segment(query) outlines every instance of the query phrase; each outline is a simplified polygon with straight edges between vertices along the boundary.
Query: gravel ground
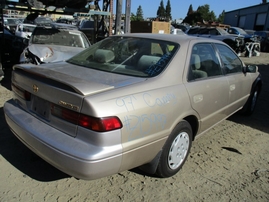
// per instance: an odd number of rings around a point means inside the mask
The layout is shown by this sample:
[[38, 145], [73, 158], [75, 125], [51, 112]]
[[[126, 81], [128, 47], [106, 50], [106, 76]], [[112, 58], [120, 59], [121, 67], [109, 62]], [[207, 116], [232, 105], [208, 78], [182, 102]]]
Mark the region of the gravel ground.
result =
[[256, 110], [252, 116], [247, 117], [236, 114], [212, 129], [206, 134], [194, 141], [190, 156], [180, 172], [171, 178], [163, 179], [145, 175], [137, 169], [127, 171], [97, 180], [90, 181], [78, 180], [63, 173], [50, 165], [37, 156], [22, 144], [10, 131], [4, 119], [3, 108], [4, 102], [12, 97], [9, 74], [1, 81], [0, 92], [0, 198], [0, 202], [35, 201], [57, 201], [61, 202], [72, 201], [151, 201], [230, 201], [269, 202], [269, 111], [268, 107], [269, 99], [268, 93], [269, 87], [269, 53], [261, 53], [260, 56], [248, 58], [242, 57], [244, 62], [258, 65], [264, 81], [263, 88], [259, 98]]

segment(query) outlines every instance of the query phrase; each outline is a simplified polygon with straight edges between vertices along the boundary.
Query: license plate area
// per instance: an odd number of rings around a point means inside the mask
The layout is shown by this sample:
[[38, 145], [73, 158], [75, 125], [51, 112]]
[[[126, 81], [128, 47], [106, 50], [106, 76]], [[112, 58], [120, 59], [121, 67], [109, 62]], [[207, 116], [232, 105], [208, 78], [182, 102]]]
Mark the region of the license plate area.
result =
[[33, 113], [34, 113], [40, 117], [44, 119], [49, 119], [50, 109], [50, 103], [47, 101], [43, 99], [36, 96], [33, 96], [31, 109]]

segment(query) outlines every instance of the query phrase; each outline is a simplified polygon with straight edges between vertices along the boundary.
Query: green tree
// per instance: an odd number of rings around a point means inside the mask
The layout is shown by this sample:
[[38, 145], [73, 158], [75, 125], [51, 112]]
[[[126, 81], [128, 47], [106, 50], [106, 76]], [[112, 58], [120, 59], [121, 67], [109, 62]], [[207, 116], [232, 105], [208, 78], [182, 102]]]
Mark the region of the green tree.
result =
[[210, 6], [208, 4], [204, 4], [206, 5], [200, 6], [198, 7], [197, 12], [199, 12], [201, 14], [202, 20], [206, 21], [210, 21], [211, 20], [210, 13]]
[[216, 21], [216, 17], [214, 11], [210, 11], [210, 6], [208, 4], [204, 4], [206, 5], [200, 6], [198, 7], [197, 11], [193, 11], [192, 8], [192, 6], [189, 7], [188, 13], [184, 20], [183, 21], [184, 23], [188, 23], [192, 25], [196, 24], [197, 22], [210, 21]]
[[136, 21], [137, 19], [135, 14], [133, 13], [131, 13], [130, 20], [132, 21]]
[[137, 9], [136, 15], [133, 13], [131, 13], [130, 20], [133, 21], [143, 21], [144, 20], [143, 15], [143, 11], [141, 5], [139, 5], [139, 7]]
[[194, 11], [194, 12], [188, 15], [184, 18], [183, 23], [186, 23], [190, 25], [195, 25], [198, 23], [196, 22], [201, 22], [202, 20], [202, 18], [201, 13], [200, 13], [196, 11]]
[[143, 11], [141, 5], [139, 5], [139, 7], [137, 9], [136, 15], [137, 21], [143, 21], [144, 20], [143, 15]]
[[188, 10], [187, 16], [193, 13], [194, 11], [193, 12], [193, 7], [191, 3]]
[[224, 9], [222, 12], [218, 17], [217, 21], [220, 23], [224, 23], [225, 11]]
[[164, 20], [166, 16], [165, 11], [163, 0], [161, 0], [160, 5], [157, 11], [157, 16], [160, 20]]
[[168, 0], [167, 3], [166, 7], [165, 12], [166, 21], [168, 21], [172, 20], [171, 9], [171, 7], [170, 0]]

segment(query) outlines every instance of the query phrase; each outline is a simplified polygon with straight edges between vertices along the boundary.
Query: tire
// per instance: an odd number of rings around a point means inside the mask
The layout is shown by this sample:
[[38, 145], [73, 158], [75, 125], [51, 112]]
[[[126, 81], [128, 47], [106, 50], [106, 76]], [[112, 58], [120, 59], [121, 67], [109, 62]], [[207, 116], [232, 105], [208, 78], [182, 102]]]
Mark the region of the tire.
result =
[[247, 102], [243, 108], [241, 112], [241, 114], [245, 115], [249, 115], [248, 116], [253, 114], [255, 108], [257, 103], [257, 100], [259, 92], [259, 88], [257, 85], [254, 90], [251, 94]]
[[192, 129], [190, 125], [187, 121], [181, 121], [174, 129], [168, 138], [163, 148], [161, 156], [157, 167], [156, 174], [158, 176], [163, 178], [168, 177], [170, 177], [174, 175], [181, 169], [187, 158], [189, 154], [191, 148], [192, 142]]

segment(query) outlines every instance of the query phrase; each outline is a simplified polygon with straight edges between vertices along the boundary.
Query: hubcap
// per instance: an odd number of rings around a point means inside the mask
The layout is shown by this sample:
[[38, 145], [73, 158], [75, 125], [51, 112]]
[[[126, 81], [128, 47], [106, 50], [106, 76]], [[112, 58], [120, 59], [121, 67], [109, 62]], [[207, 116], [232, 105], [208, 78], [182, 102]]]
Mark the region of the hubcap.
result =
[[182, 163], [186, 157], [189, 149], [189, 137], [187, 133], [185, 132], [181, 132], [174, 140], [171, 145], [169, 152], [168, 159], [168, 164], [171, 170], [172, 169], [177, 169]]

